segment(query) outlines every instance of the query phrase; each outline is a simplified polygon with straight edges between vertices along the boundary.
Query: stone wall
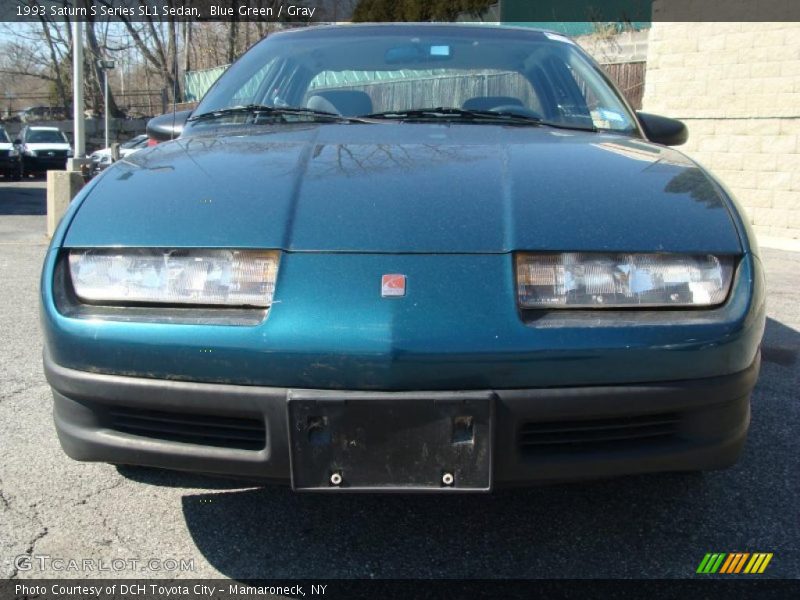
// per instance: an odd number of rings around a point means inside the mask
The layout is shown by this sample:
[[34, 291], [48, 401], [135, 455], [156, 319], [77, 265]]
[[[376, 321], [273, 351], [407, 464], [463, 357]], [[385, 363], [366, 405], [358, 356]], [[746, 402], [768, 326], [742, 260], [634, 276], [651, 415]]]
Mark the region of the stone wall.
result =
[[689, 142], [680, 148], [715, 173], [733, 192], [745, 208], [757, 234], [772, 237], [800, 239], [800, 22], [764, 22], [698, 23], [654, 22], [650, 30], [643, 110], [685, 120], [690, 132]]

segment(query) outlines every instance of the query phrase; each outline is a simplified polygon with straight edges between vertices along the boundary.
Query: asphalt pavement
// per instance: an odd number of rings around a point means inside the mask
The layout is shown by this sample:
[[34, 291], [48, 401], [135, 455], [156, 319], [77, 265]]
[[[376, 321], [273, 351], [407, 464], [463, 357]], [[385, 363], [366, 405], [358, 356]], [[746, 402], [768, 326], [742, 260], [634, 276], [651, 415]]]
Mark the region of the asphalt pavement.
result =
[[[800, 455], [798, 451], [800, 400], [800, 297], [797, 290], [800, 253], [762, 249], [768, 276], [769, 312], [761, 376], [753, 397], [751, 434], [740, 462], [729, 470], [699, 474], [664, 474], [464, 496], [350, 495], [298, 495], [283, 487], [239, 487], [235, 482], [163, 471], [74, 462], [61, 452], [52, 423], [52, 399], [41, 369], [41, 340], [37, 310], [38, 275], [45, 251], [44, 182], [0, 182], [0, 539], [0, 578], [67, 577], [394, 578], [691, 577], [706, 552], [770, 552], [775, 554], [763, 577], [800, 577]], [[74, 569], [56, 559], [87, 560], [94, 570]], [[114, 559], [123, 559], [123, 569], [95, 570]]]

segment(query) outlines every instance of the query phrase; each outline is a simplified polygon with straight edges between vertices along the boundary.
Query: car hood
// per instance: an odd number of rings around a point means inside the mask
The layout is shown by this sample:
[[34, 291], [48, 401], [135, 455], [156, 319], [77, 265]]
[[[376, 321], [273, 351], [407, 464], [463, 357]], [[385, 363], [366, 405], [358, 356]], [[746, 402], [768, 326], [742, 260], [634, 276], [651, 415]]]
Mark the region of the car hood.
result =
[[392, 123], [276, 126], [270, 129], [232, 129], [178, 139], [131, 155], [108, 170], [87, 197], [66, 233], [65, 246], [262, 247], [299, 251], [463, 253], [496, 253], [517, 250], [699, 252], [736, 253], [742, 248], [726, 201], [702, 169], [677, 151], [623, 136], [532, 127]]

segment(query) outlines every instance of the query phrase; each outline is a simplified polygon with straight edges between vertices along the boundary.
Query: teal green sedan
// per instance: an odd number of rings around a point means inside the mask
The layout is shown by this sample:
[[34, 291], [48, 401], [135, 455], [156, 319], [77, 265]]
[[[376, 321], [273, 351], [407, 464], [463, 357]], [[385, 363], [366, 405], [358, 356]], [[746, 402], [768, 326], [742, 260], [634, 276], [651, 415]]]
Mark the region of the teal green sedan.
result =
[[65, 453], [78, 460], [150, 466], [289, 484], [297, 491], [368, 491], [477, 492], [501, 486], [650, 472], [718, 469], [734, 464], [745, 443], [765, 321], [765, 283], [758, 249], [741, 209], [718, 179], [673, 147], [688, 139], [685, 125], [669, 118], [634, 111], [597, 65], [570, 39], [550, 32], [492, 26], [395, 24], [311, 27], [273, 34], [253, 47], [221, 77], [191, 114], [169, 115], [183, 125], [180, 136], [120, 160], [91, 182], [74, 200], [47, 252], [41, 282], [41, 318], [45, 336], [44, 369], [53, 391], [56, 428]]

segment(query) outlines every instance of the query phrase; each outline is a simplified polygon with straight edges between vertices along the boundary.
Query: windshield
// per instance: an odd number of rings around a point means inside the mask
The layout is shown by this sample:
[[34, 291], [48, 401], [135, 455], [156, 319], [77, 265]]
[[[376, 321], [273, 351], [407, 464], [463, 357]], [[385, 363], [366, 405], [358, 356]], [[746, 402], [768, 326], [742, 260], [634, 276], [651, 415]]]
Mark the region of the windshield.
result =
[[[402, 120], [411, 116], [399, 114], [433, 108], [459, 109], [461, 113], [414, 115], [413, 119], [442, 117], [467, 118], [465, 111], [489, 111], [514, 115], [564, 127], [636, 132], [635, 121], [620, 96], [600, 71], [575, 44], [565, 37], [530, 30], [451, 26], [342, 26], [274, 35], [258, 44], [230, 68], [215, 84], [192, 115], [200, 115], [237, 107], [258, 106], [303, 108], [350, 117], [383, 114]], [[237, 112], [219, 118], [242, 123]]]
[[68, 143], [63, 133], [57, 130], [29, 130], [26, 136], [26, 143], [56, 143], [60, 144], [64, 143]]

